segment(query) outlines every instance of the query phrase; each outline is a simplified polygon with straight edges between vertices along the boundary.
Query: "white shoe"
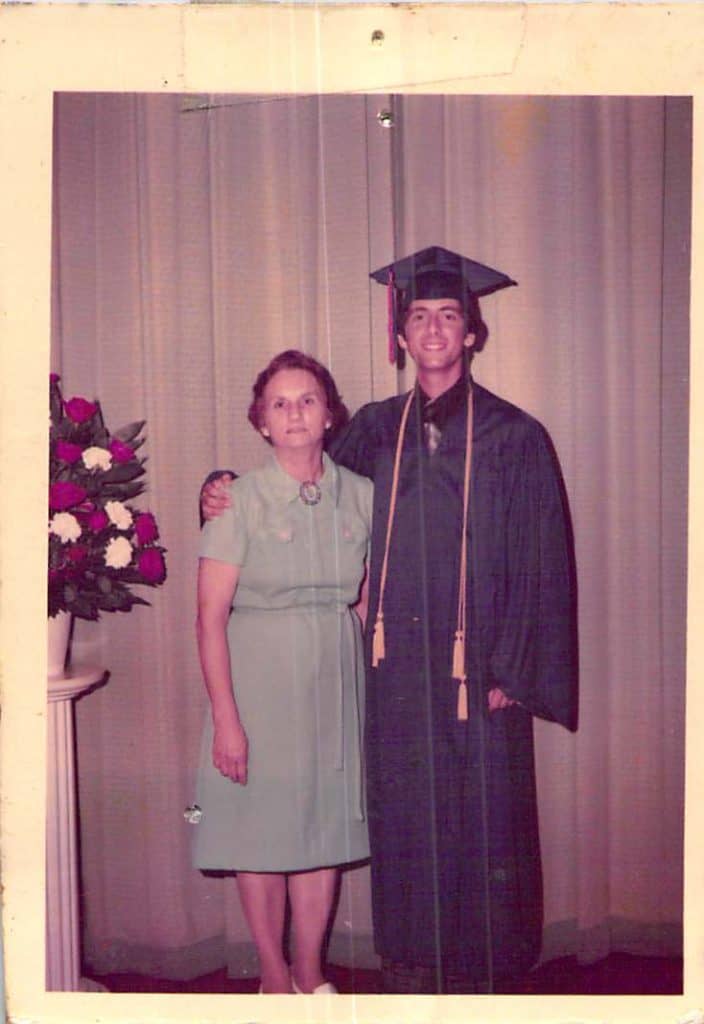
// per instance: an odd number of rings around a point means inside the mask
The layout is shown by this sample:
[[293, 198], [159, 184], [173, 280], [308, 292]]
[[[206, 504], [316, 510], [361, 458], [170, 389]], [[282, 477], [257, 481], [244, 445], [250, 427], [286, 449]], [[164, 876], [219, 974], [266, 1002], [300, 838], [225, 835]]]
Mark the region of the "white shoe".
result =
[[330, 994], [339, 994], [337, 989], [332, 983], [327, 981], [318, 986], [310, 993], [304, 993], [298, 986], [292, 976], [291, 980], [293, 989], [295, 994], [311, 994], [315, 995]]

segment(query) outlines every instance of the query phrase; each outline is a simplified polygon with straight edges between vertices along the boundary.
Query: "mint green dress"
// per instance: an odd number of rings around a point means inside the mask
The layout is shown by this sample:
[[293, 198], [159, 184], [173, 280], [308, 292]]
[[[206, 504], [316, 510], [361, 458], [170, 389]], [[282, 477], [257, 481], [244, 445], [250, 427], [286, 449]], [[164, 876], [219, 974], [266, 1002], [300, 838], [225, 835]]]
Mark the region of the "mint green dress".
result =
[[212, 764], [212, 722], [208, 709], [201, 748], [196, 801], [202, 813], [195, 828], [193, 855], [195, 867], [206, 869], [288, 872], [365, 859], [369, 852], [365, 815], [362, 746], [364, 671], [360, 621], [349, 606], [357, 601], [371, 530], [372, 483], [335, 464], [325, 454], [320, 503], [306, 506], [299, 497], [299, 483], [284, 472], [274, 456], [262, 467], [240, 477], [232, 484], [232, 508], [203, 527], [200, 556], [240, 566], [239, 580], [228, 625], [228, 636], [234, 693], [249, 744], [247, 785], [242, 786], [221, 775]]

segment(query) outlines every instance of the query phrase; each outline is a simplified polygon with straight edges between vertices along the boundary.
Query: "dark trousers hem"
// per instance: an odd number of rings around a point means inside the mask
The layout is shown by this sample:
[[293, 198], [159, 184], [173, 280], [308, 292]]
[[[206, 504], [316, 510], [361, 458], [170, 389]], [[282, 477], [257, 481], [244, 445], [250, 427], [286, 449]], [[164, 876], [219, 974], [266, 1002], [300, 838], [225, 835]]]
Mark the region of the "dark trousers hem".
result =
[[382, 993], [387, 994], [485, 994], [491, 991], [488, 981], [472, 979], [466, 974], [449, 969], [432, 967], [426, 965], [395, 961], [382, 958]]

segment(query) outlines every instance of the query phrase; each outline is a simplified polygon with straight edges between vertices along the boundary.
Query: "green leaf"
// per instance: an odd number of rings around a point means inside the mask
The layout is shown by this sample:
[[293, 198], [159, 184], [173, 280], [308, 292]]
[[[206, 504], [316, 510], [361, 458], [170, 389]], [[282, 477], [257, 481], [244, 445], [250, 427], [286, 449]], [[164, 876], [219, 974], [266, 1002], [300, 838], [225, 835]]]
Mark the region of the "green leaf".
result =
[[92, 445], [107, 449], [108, 449], [110, 441], [110, 436], [108, 431], [104, 427], [100, 427], [93, 435], [91, 441]]
[[94, 603], [82, 595], [71, 602], [70, 609], [72, 613], [82, 618], [92, 621], [98, 620], [98, 610]]
[[113, 463], [111, 469], [102, 474], [101, 482], [107, 484], [128, 482], [143, 476], [146, 472], [140, 460], [128, 463]]
[[139, 573], [137, 569], [131, 568], [128, 568], [120, 570], [120, 576], [121, 580], [128, 584], [137, 585], [152, 586], [156, 585], [151, 581], [147, 580]]
[[58, 428], [63, 417], [63, 405], [62, 398], [58, 383], [55, 382], [50, 385], [50, 411], [51, 421], [54, 427]]
[[145, 489], [145, 483], [138, 481], [131, 483], [127, 483], [107, 484], [102, 488], [101, 499], [103, 503], [109, 500], [116, 499], [127, 501], [141, 494]]
[[[136, 421], [122, 427], [113, 433], [113, 437], [118, 439], [124, 443], [135, 447], [134, 440], [146, 424], [146, 420]], [[143, 443], [143, 440], [138, 443]]]

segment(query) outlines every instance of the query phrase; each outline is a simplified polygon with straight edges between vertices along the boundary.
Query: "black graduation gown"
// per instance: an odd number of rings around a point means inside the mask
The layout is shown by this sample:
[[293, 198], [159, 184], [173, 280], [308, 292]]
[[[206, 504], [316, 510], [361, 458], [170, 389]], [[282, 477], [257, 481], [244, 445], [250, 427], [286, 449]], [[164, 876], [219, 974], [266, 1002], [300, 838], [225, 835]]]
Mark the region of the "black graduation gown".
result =
[[[425, 450], [417, 398], [410, 412], [403, 452], [384, 603], [386, 657], [375, 670], [371, 665], [371, 640], [377, 607], [395, 448], [405, 395], [362, 407], [330, 452], [337, 462], [373, 479], [375, 486], [368, 627], [366, 632], [367, 684], [365, 739], [375, 945], [381, 957], [464, 974], [482, 984], [526, 971], [539, 957], [542, 927], [542, 889], [535, 784], [532, 714], [576, 728], [577, 705], [574, 566], [568, 512], [559, 467], [546, 431], [532, 417], [475, 384], [468, 557], [468, 636], [469, 720], [457, 720], [457, 684], [451, 680], [451, 645], [456, 624], [466, 424], [466, 398], [447, 422], [438, 449], [431, 458]], [[522, 705], [488, 714], [486, 693], [496, 686]]]

